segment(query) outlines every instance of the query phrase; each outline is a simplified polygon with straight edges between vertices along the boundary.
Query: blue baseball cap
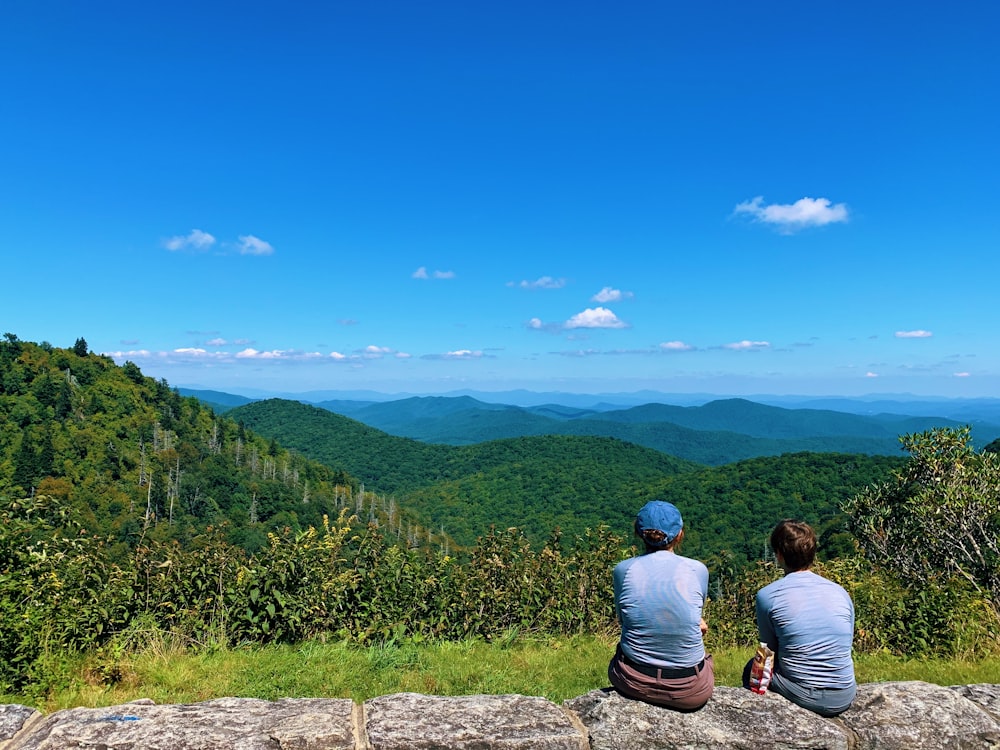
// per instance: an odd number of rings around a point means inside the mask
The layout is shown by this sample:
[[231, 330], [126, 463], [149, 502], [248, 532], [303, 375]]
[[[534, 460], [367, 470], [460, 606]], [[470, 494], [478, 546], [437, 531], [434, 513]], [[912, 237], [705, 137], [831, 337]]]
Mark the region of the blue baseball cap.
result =
[[649, 502], [641, 508], [636, 517], [636, 532], [641, 533], [648, 530], [658, 530], [664, 533], [666, 537], [664, 544], [671, 542], [679, 535], [683, 527], [682, 517], [677, 507], [666, 501], [654, 500]]

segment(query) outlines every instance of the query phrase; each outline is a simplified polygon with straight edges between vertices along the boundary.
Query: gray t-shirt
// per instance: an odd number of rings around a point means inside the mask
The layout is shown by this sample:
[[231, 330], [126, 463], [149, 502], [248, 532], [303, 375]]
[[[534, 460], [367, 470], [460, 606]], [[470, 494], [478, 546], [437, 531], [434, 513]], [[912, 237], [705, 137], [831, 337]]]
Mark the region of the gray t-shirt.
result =
[[756, 596], [756, 616], [760, 639], [775, 651], [775, 668], [785, 677], [800, 685], [817, 688], [847, 688], [855, 684], [852, 648], [854, 625], [854, 607], [849, 595], [841, 586], [808, 570], [789, 573], [779, 580], [760, 589]]
[[622, 561], [613, 570], [613, 580], [616, 609], [621, 627], [621, 650], [632, 660], [657, 667], [682, 668], [696, 665], [705, 658], [705, 652], [700, 625], [708, 588], [708, 569], [701, 562], [664, 550], [645, 554]]

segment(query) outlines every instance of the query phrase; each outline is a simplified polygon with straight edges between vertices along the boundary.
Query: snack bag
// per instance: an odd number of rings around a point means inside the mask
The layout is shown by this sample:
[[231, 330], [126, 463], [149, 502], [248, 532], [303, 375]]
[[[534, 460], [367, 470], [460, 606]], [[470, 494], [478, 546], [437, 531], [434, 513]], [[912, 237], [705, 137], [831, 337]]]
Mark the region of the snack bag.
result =
[[766, 693], [772, 678], [774, 663], [774, 652], [768, 647], [766, 643], [761, 642], [757, 650], [751, 667], [750, 680], [750, 688], [754, 693], [761, 694]]

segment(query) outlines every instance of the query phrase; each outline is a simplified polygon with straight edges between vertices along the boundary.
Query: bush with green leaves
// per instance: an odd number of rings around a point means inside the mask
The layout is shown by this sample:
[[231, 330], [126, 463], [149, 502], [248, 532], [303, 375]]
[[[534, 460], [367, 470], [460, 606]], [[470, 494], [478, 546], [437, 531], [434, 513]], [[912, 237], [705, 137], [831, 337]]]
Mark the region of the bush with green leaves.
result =
[[38, 680], [37, 661], [47, 653], [87, 649], [97, 646], [112, 632], [127, 623], [134, 613], [133, 579], [130, 575], [111, 562], [104, 542], [88, 534], [68, 509], [49, 497], [37, 496], [29, 499], [6, 503], [0, 510], [0, 692]]
[[902, 436], [900, 441], [911, 457], [903, 469], [895, 473], [892, 481], [871, 486], [845, 503], [844, 509], [851, 517], [851, 529], [866, 554], [904, 580], [926, 589], [947, 587], [951, 578], [958, 577], [1000, 608], [1000, 454], [991, 451], [977, 452], [971, 446], [970, 429], [941, 429]]

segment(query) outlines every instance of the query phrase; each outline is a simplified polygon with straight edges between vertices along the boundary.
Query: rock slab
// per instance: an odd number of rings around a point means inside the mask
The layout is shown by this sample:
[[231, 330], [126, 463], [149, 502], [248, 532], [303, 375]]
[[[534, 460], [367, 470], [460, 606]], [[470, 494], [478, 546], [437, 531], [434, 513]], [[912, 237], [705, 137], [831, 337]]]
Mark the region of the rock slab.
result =
[[585, 734], [567, 713], [547, 699], [517, 695], [483, 695], [448, 697], [430, 696], [412, 693], [403, 693], [371, 699], [364, 704], [365, 727], [370, 750], [486, 750], [492, 748], [511, 750], [588, 750]]
[[354, 702], [348, 699], [286, 699], [275, 701], [252, 699], [224, 698], [192, 704], [157, 705], [145, 700], [109, 708], [74, 708], [53, 713], [31, 727], [29, 733], [16, 736], [11, 743], [0, 743], [1, 750], [67, 750], [77, 748], [111, 750], [355, 750]]
[[716, 750], [721, 747], [736, 750], [776, 749], [781, 750], [849, 750], [848, 736], [837, 725], [774, 694], [758, 695], [740, 688], [716, 687], [710, 701], [701, 709], [692, 713], [679, 713], [623, 697], [613, 690], [597, 690], [567, 702], [566, 707], [577, 713], [588, 731], [592, 750], [671, 750], [678, 747], [687, 750]]
[[226, 698], [190, 704], [160, 705], [144, 700], [109, 708], [74, 708], [46, 715], [21, 705], [0, 705], [0, 750], [421, 750], [713, 750], [718, 747], [745, 750], [1000, 750], [1000, 685], [941, 686], [913, 681], [862, 684], [852, 707], [836, 719], [824, 719], [773, 693], [761, 696], [739, 688], [717, 686], [710, 702], [697, 712], [681, 713], [626, 698], [611, 689], [595, 690], [557, 705], [544, 698], [519, 695], [430, 696], [411, 692], [382, 696], [359, 705], [348, 699], [285, 699], [274, 701]]

